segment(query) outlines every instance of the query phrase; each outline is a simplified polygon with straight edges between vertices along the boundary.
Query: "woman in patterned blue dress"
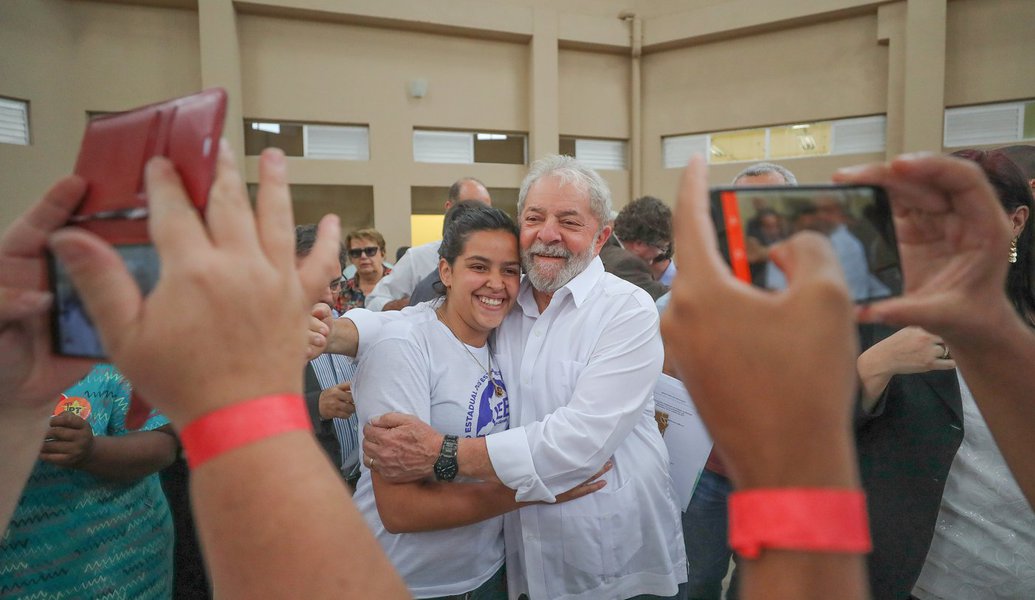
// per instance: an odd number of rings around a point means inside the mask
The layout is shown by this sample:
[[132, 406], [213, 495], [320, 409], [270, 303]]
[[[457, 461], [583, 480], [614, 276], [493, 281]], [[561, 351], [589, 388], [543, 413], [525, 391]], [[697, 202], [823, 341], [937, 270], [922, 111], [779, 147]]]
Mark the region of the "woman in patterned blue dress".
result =
[[156, 473], [173, 461], [178, 446], [165, 417], [153, 411], [139, 431], [128, 431], [125, 424], [131, 393], [129, 382], [111, 365], [99, 365], [59, 398], [36, 464], [14, 514], [9, 529], [0, 541], [0, 597], [95, 598], [167, 598], [171, 597], [173, 528], [169, 510]]

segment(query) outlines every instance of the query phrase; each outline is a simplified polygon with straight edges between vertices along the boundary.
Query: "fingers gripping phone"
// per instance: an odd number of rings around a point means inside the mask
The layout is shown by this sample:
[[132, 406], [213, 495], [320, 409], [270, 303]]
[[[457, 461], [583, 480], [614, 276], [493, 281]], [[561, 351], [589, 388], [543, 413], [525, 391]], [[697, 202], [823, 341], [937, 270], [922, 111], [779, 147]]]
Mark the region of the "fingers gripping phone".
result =
[[903, 282], [890, 205], [883, 189], [875, 186], [826, 186], [809, 186], [715, 188], [711, 190], [711, 208], [720, 247], [737, 278], [763, 288], [776, 290], [788, 287], [785, 275], [768, 257], [768, 247], [800, 231], [811, 230], [827, 236], [845, 274], [850, 292], [856, 302], [862, 303], [901, 294]]
[[[144, 294], [149, 293], [158, 281], [160, 261], [147, 233], [148, 206], [144, 185], [144, 168], [151, 157], [162, 156], [172, 161], [194, 206], [203, 214], [214, 177], [218, 147], [226, 112], [226, 92], [216, 87], [188, 96], [94, 119], [87, 125], [74, 171], [88, 183], [86, 195], [69, 221], [69, 225], [89, 230], [113, 245]], [[98, 335], [66, 271], [53, 255], [49, 255], [49, 281], [55, 298], [51, 328], [55, 353], [68, 356], [102, 358], [106, 356]]]

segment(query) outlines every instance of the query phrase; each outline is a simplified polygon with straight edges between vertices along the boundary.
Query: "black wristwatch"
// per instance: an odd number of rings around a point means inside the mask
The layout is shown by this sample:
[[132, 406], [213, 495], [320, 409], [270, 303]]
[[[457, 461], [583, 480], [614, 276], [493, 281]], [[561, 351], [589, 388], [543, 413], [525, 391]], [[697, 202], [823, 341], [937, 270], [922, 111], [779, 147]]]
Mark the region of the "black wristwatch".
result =
[[434, 471], [436, 479], [440, 481], [452, 481], [456, 476], [458, 472], [457, 454], [458, 446], [458, 436], [454, 435], [445, 435], [441, 448], [439, 457], [434, 465]]

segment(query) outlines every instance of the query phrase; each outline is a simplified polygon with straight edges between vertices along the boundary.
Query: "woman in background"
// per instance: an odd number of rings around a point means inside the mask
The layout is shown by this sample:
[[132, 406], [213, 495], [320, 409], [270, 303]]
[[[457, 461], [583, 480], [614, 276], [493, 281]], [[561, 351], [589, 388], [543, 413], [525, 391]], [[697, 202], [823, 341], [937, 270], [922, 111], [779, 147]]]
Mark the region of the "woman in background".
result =
[[0, 597], [39, 597], [164, 599], [172, 595], [173, 523], [157, 472], [173, 462], [178, 444], [165, 417], [153, 411], [139, 431], [128, 431], [125, 424], [131, 393], [130, 383], [111, 365], [98, 365], [54, 402], [57, 406], [36, 464], [14, 514], [9, 529], [0, 541]]
[[[939, 337], [912, 326], [897, 332], [860, 355], [858, 365], [864, 392], [862, 421], [857, 433], [863, 480], [870, 507], [874, 551], [870, 558], [871, 588], [876, 598], [909, 598], [909, 591], [920, 600], [970, 598], [1035, 598], [1035, 516], [1009, 471], [970, 392], [952, 360], [952, 351]], [[1031, 190], [1021, 172], [1003, 153], [965, 150], [953, 154], [980, 164], [993, 186], [1014, 230], [1011, 246], [1003, 249], [1003, 259], [1010, 262], [1005, 292], [1019, 314], [1031, 326], [1035, 327], [1035, 298], [1031, 278]]]
[[336, 296], [334, 307], [340, 314], [354, 308], [364, 308], [365, 299], [384, 276], [392, 271], [384, 265], [385, 251], [385, 241], [383, 235], [375, 229], [360, 229], [347, 234], [344, 243], [349, 260], [356, 269], [354, 276], [340, 283], [340, 289], [331, 289]]

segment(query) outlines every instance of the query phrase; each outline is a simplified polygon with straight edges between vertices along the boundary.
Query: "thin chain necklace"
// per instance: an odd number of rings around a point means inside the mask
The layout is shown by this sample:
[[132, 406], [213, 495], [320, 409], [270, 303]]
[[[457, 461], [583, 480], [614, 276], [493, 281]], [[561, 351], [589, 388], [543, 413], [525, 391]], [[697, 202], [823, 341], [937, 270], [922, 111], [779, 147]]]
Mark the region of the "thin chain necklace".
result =
[[488, 367], [484, 367], [475, 355], [471, 352], [466, 343], [457, 336], [445, 321], [441, 307], [435, 310], [435, 312], [438, 319], [447, 329], [460, 344], [465, 351], [475, 362], [479, 368], [485, 370], [487, 376], [489, 381], [493, 386], [495, 396], [502, 397], [504, 393], [502, 386], [497, 382], [492, 373], [492, 352], [487, 340], [486, 346], [488, 361]]

